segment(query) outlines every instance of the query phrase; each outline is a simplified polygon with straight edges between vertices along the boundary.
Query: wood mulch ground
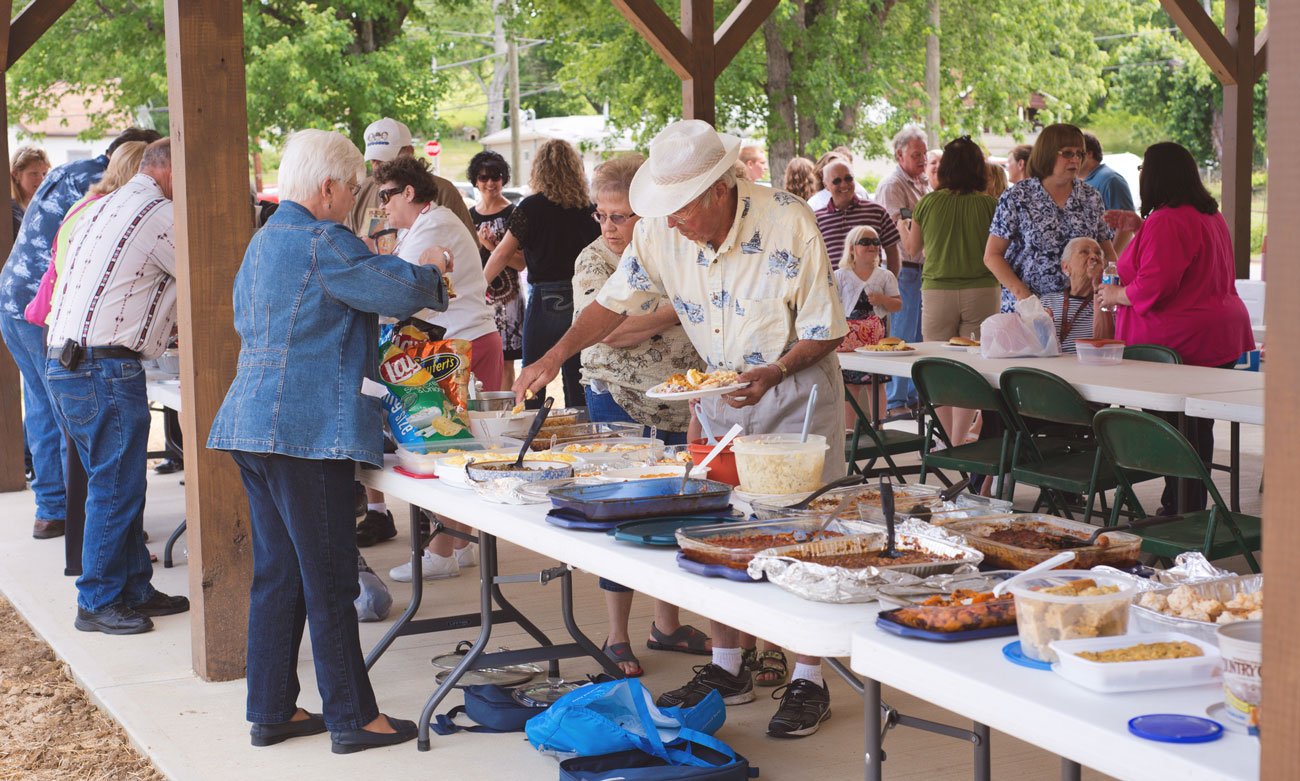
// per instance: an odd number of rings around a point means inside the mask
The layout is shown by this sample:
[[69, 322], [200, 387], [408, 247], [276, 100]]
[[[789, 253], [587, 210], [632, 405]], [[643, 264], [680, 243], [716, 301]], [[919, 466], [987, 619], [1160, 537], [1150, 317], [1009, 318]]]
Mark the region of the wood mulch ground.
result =
[[132, 746], [122, 728], [90, 701], [83, 690], [73, 681], [66, 664], [56, 658], [49, 647], [35, 635], [7, 600], [0, 596], [0, 780], [47, 781], [161, 781], [164, 777]]

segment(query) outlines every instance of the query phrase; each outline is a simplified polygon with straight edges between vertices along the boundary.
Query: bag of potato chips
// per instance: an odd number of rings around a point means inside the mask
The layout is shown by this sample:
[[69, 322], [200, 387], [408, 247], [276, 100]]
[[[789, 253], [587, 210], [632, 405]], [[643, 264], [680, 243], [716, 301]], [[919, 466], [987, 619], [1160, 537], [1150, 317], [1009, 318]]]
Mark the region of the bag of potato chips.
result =
[[381, 326], [379, 377], [390, 393], [384, 400], [391, 437], [397, 444], [409, 450], [419, 450], [421, 446], [472, 437], [468, 424], [467, 405], [471, 355], [471, 342], [458, 339], [434, 339], [414, 321]]

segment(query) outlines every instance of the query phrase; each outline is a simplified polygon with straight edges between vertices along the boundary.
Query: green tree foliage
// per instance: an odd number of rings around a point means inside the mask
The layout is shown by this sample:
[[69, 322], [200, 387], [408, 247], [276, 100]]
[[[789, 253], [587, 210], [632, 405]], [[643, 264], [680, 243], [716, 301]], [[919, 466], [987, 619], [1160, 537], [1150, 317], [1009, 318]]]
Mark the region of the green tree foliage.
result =
[[[412, 0], [245, 0], [244, 13], [250, 135], [274, 141], [293, 130], [310, 127], [339, 129], [360, 144], [365, 125], [385, 115], [400, 117], [418, 133], [432, 125], [431, 108], [437, 101], [440, 86], [428, 68], [435, 44], [419, 22], [420, 11]], [[63, 94], [100, 93], [116, 106], [116, 113], [93, 116], [97, 133], [133, 120], [136, 107], [166, 107], [167, 95], [162, 0], [84, 0], [75, 4], [9, 72], [8, 89], [12, 116], [45, 117]]]

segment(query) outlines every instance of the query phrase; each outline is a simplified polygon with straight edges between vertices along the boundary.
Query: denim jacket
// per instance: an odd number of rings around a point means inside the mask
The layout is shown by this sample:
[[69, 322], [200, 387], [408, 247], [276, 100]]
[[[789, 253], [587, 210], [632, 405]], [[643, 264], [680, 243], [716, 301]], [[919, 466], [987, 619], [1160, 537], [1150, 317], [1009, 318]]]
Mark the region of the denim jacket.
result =
[[309, 459], [346, 459], [382, 464], [384, 411], [380, 399], [361, 394], [363, 376], [375, 380], [378, 363], [378, 314], [402, 319], [423, 308], [446, 310], [449, 300], [440, 274], [432, 267], [411, 264], [395, 256], [371, 254], [365, 245], [339, 222], [316, 220], [302, 205], [286, 200], [252, 239], [234, 283], [234, 326], [241, 340], [236, 376], [214, 421], [207, 444], [209, 448], [257, 453], [273, 453]]

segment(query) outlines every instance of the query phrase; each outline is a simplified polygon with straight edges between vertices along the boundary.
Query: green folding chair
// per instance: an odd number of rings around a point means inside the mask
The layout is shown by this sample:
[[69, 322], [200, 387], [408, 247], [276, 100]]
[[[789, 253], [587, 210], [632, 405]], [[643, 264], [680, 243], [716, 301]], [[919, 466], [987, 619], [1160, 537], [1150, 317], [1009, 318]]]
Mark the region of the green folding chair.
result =
[[[1050, 512], [1072, 518], [1066, 494], [1083, 496], [1084, 522], [1091, 522], [1095, 497], [1099, 493], [1103, 519], [1108, 512], [1105, 493], [1118, 487], [1112, 466], [1107, 462], [1096, 441], [1092, 428], [1094, 409], [1073, 386], [1057, 375], [1036, 368], [1014, 367], [1001, 372], [1000, 387], [1016, 425], [1015, 444], [1012, 453], [1011, 473], [1014, 482], [1038, 487], [1040, 492], [1033, 511], [1046, 504]], [[1035, 423], [1045, 423], [1064, 428], [1074, 435], [1069, 437], [1045, 437], [1034, 432]], [[1134, 473], [1132, 483], [1153, 479], [1155, 475]]]
[[1128, 500], [1136, 512], [1145, 515], [1132, 487], [1131, 474], [1138, 472], [1201, 481], [1206, 488], [1212, 505], [1209, 510], [1183, 513], [1180, 520], [1148, 530], [1136, 531], [1143, 539], [1142, 550], [1168, 560], [1185, 551], [1199, 551], [1212, 561], [1239, 553], [1243, 555], [1252, 571], [1259, 572], [1260, 568], [1253, 552], [1261, 549], [1261, 518], [1232, 512], [1214, 484], [1203, 462], [1188, 441], [1176, 428], [1157, 416], [1136, 410], [1113, 408], [1099, 411], [1095, 416], [1093, 425], [1102, 449], [1113, 464], [1118, 486], [1109, 525], [1115, 525], [1118, 520], [1117, 509], [1123, 501]]
[[1173, 364], [1182, 364], [1181, 356], [1173, 349], [1160, 345], [1151, 344], [1125, 345], [1122, 356], [1124, 360], [1129, 360]]
[[[940, 470], [949, 469], [957, 471], [967, 478], [971, 472], [988, 475], [992, 479], [1005, 478], [1009, 472], [1012, 441], [1015, 426], [1000, 390], [992, 386], [974, 369], [962, 363], [946, 358], [928, 357], [916, 361], [912, 368], [912, 380], [917, 389], [924, 418], [924, 436], [920, 482], [924, 483], [928, 472], [933, 469], [946, 486], [952, 483]], [[994, 414], [1005, 424], [1001, 439], [983, 439], [973, 443], [954, 445], [949, 432], [945, 431], [935, 409], [944, 406], [975, 409]], [[1011, 494], [1007, 479], [1002, 479], [997, 498]], [[946, 446], [940, 450], [933, 450], [936, 438]]]
[[[855, 421], [846, 442], [846, 458], [850, 475], [876, 473], [875, 464], [877, 460], [883, 458], [890, 473], [901, 483], [906, 483], [904, 473], [891, 456], [909, 453], [921, 453], [924, 437], [916, 433], [874, 427], [852, 393], [846, 388], [844, 398], [854, 412]], [[866, 467], [859, 467], [858, 461], [867, 460]]]

